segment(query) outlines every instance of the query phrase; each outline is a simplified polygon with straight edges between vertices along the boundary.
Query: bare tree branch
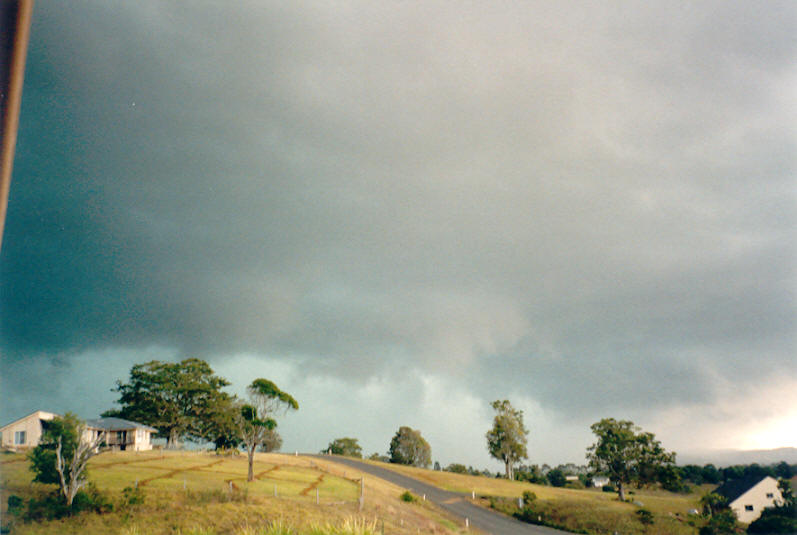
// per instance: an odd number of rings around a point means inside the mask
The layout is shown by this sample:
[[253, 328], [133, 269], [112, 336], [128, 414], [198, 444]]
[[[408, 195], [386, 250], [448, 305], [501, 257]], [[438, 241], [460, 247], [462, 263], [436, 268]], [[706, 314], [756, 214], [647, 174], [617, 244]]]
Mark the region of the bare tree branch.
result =
[[[78, 439], [73, 455], [68, 467], [65, 464], [62, 453], [62, 438], [59, 436], [56, 448], [56, 469], [59, 473], [61, 489], [67, 503], [71, 507], [73, 500], [80, 488], [86, 484], [85, 469], [90, 458], [99, 453], [98, 447], [102, 440], [102, 435], [86, 438], [86, 425], [79, 425], [76, 430]], [[68, 480], [65, 473], [68, 469]]]

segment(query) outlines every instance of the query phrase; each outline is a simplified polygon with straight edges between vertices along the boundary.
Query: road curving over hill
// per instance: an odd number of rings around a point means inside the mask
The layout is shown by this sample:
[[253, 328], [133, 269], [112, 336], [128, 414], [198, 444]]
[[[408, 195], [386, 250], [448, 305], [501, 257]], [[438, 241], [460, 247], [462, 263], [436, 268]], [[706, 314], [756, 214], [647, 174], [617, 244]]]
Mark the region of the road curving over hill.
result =
[[463, 523], [467, 518], [471, 526], [491, 535], [560, 535], [569, 533], [547, 527], [531, 525], [479, 506], [468, 501], [467, 495], [448, 491], [421, 481], [387, 469], [351, 458], [325, 455], [311, 455], [327, 461], [343, 464], [407, 489], [417, 495], [425, 495], [427, 499], [444, 510], [461, 518]]

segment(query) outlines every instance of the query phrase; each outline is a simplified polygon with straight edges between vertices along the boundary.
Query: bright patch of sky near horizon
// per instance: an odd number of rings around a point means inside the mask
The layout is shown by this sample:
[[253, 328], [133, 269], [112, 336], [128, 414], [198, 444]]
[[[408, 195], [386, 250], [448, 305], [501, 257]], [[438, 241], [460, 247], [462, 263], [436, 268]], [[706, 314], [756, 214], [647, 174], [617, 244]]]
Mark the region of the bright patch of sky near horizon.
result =
[[797, 446], [797, 368], [795, 360], [795, 203], [797, 8], [792, 2], [709, 2], [675, 7], [670, 3], [476, 5], [432, 2], [330, 5], [264, 2], [171, 4], [88, 2], [39, 2], [34, 15], [15, 168], [0, 267], [0, 421], [40, 408], [94, 417], [114, 401], [110, 388], [137, 361], [203, 357], [240, 392], [254, 376], [271, 377], [303, 406], [281, 424], [287, 450], [317, 451], [337, 436], [358, 436], [367, 452], [383, 452], [400, 424], [421, 428], [439, 461], [489, 466], [483, 437], [491, 422], [490, 400], [508, 398], [526, 413], [532, 462], [582, 462], [592, 423], [606, 416], [633, 420], [677, 450]]

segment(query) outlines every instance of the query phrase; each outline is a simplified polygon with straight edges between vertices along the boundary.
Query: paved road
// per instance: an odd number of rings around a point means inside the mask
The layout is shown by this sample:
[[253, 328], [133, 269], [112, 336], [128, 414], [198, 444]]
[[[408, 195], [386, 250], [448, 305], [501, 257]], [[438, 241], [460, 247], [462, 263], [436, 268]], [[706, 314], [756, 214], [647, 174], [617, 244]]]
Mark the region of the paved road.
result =
[[420, 496], [425, 494], [426, 498], [445, 510], [463, 519], [467, 518], [472, 526], [492, 535], [560, 535], [568, 533], [550, 528], [528, 524], [473, 504], [466, 499], [465, 495], [444, 490], [429, 484], [384, 468], [350, 458], [324, 455], [315, 456], [325, 460], [343, 464], [385, 480], [407, 489]]

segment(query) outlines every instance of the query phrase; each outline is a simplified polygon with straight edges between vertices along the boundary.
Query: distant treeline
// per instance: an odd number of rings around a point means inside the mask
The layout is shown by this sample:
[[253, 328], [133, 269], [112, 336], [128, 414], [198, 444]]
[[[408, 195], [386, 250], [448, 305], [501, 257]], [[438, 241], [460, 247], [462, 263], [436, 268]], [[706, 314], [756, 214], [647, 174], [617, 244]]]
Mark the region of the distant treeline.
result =
[[[718, 485], [728, 481], [748, 478], [761, 478], [769, 476], [779, 479], [789, 479], [797, 474], [797, 465], [784, 462], [768, 465], [760, 465], [756, 463], [745, 465], [736, 465], [719, 468], [712, 464], [675, 466], [670, 477], [661, 483], [669, 490], [680, 492], [690, 491], [690, 485], [714, 484]], [[581, 466], [570, 463], [552, 468], [547, 465], [519, 465], [515, 471], [515, 479], [536, 484], [560, 487], [566, 486], [580, 488], [592, 486], [592, 478], [586, 466]], [[478, 469], [458, 463], [452, 463], [441, 470], [454, 473], [491, 477], [503, 477], [500, 472], [495, 473], [485, 469]], [[440, 471], [440, 464], [435, 462], [435, 469]]]
[[738, 479], [770, 476], [776, 478], [789, 479], [797, 473], [797, 465], [790, 465], [784, 461], [779, 463], [768, 465], [760, 465], [756, 463], [745, 465], [735, 465], [717, 469], [713, 464], [700, 465], [689, 465], [677, 467], [681, 480], [697, 485], [705, 483], [718, 484]]

